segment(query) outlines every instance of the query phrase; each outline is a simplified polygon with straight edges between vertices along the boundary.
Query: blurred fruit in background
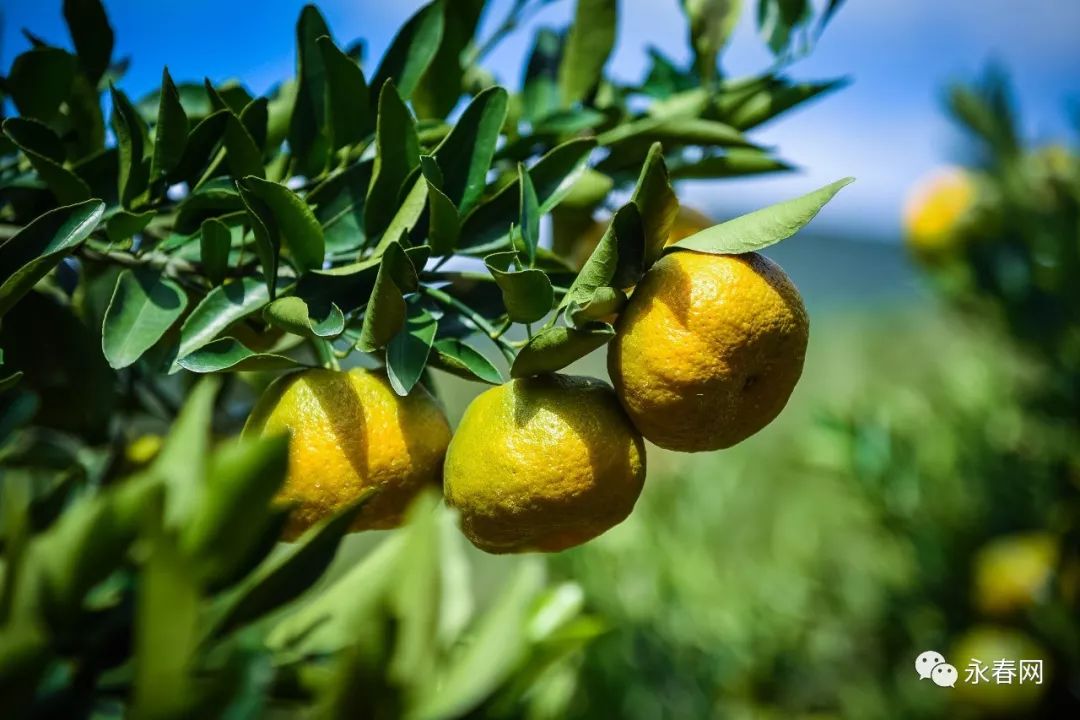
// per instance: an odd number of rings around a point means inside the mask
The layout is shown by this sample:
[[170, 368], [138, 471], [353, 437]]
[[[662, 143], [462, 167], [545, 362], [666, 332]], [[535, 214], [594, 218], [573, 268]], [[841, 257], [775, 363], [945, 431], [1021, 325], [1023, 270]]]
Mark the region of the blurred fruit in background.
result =
[[1057, 539], [1045, 532], [1036, 532], [997, 538], [980, 549], [974, 560], [974, 599], [977, 609], [988, 615], [1006, 615], [1029, 607], [1044, 599], [1050, 588], [1050, 582], [1056, 569], [1059, 552]]
[[970, 173], [960, 168], [949, 167], [940, 169], [918, 182], [909, 195], [904, 208], [904, 221], [907, 244], [917, 257], [930, 261], [959, 249], [965, 235], [962, 223], [968, 219], [976, 202], [977, 194], [976, 181]]

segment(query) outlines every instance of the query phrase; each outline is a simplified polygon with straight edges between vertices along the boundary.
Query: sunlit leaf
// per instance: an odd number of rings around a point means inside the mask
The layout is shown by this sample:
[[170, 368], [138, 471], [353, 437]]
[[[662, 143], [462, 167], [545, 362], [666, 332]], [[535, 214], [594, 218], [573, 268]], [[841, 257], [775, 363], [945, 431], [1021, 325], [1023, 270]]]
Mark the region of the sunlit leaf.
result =
[[405, 325], [406, 309], [404, 294], [416, 290], [418, 286], [417, 271], [399, 242], [393, 242], [386, 249], [382, 256], [372, 293], [364, 314], [362, 330], [356, 346], [360, 351], [371, 352], [386, 345]]
[[541, 270], [517, 267], [518, 255], [517, 250], [492, 254], [485, 258], [485, 264], [501, 289], [508, 316], [516, 322], [525, 323], [535, 322], [543, 318], [551, 309], [554, 303], [554, 292], [547, 274]]
[[563, 52], [559, 70], [559, 83], [563, 105], [570, 105], [584, 98], [601, 79], [604, 67], [615, 45], [617, 17], [617, 0], [577, 0], [574, 18]]
[[477, 380], [495, 385], [502, 384], [504, 378], [496, 366], [481, 353], [464, 341], [454, 338], [441, 338], [435, 341], [428, 361], [431, 366], [469, 380]]
[[370, 94], [363, 72], [353, 59], [344, 54], [329, 37], [321, 37], [317, 40], [325, 70], [328, 133], [331, 149], [335, 150], [358, 143], [370, 133], [373, 125]]
[[436, 0], [425, 5], [411, 17], [392, 40], [373, 77], [371, 85], [373, 91], [381, 94], [384, 84], [390, 80], [403, 98], [410, 98], [438, 51], [444, 30], [442, 0]]
[[336, 337], [344, 330], [345, 320], [341, 310], [332, 303], [322, 308], [312, 308], [299, 296], [288, 296], [277, 299], [264, 308], [263, 315], [268, 322], [289, 332], [309, 338], [325, 338]]
[[365, 227], [368, 234], [373, 235], [384, 229], [398, 207], [398, 199], [404, 182], [419, 164], [419, 142], [414, 118], [393, 83], [386, 83], [379, 95], [376, 129], [376, 154], [370, 183], [365, 202]]
[[525, 346], [520, 349], [510, 371], [512, 377], [518, 378], [558, 371], [607, 343], [614, 337], [614, 329], [611, 325], [601, 322], [593, 322], [570, 328], [555, 326], [544, 330], [533, 336]]
[[639, 208], [645, 240], [645, 253], [644, 266], [647, 270], [660, 256], [666, 243], [679, 208], [679, 202], [670, 183], [660, 144], [655, 143], [650, 150], [630, 200]]
[[386, 349], [386, 367], [389, 380], [396, 393], [402, 396], [408, 395], [422, 375], [425, 369], [438, 326], [437, 320], [420, 305], [415, 302], [411, 307], [404, 325], [388, 343]]
[[162, 276], [160, 272], [143, 268], [124, 270], [120, 275], [104, 318], [102, 333], [102, 347], [106, 358], [111, 366], [116, 369], [131, 365], [161, 338], [186, 309], [187, 297], [182, 288], [174, 281]]
[[444, 176], [442, 190], [462, 213], [467, 212], [483, 192], [502, 126], [507, 114], [508, 92], [500, 87], [491, 87], [478, 94], [467, 107], [449, 135], [434, 150], [433, 154]]

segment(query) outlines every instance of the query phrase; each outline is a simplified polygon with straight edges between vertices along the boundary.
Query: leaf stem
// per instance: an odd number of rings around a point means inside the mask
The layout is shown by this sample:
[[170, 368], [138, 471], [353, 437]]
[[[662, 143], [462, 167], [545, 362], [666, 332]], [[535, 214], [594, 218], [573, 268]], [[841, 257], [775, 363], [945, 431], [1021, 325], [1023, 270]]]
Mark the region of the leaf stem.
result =
[[502, 333], [491, 325], [486, 319], [474, 310], [457, 299], [441, 290], [421, 284], [420, 292], [437, 301], [453, 308], [461, 313], [492, 340], [510, 364], [514, 359], [513, 347], [501, 337]]
[[341, 369], [337, 356], [331, 343], [327, 340], [319, 338], [320, 339], [312, 339], [311, 343], [318, 360], [323, 367], [330, 370], [340, 371]]

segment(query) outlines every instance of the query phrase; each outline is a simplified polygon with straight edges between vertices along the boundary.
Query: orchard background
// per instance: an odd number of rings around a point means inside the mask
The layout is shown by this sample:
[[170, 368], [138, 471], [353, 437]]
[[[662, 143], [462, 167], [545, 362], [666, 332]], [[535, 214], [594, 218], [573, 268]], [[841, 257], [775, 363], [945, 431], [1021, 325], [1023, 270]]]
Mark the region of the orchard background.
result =
[[[544, 0], [503, 2], [190, 4], [182, 8], [72, 0], [5, 8], [0, 163], [0, 701], [3, 717], [1064, 717], [1080, 707], [1080, 425], [1080, 160], [1066, 101], [1078, 92], [1073, 7], [990, 2], [976, 15], [963, 3]], [[418, 495], [403, 529], [345, 534], [367, 498], [330, 515], [294, 542], [280, 542], [286, 512], [272, 502], [289, 462], [284, 442], [236, 439], [253, 404], [275, 377], [306, 367], [387, 366], [394, 393], [435, 393], [454, 427], [483, 385], [554, 370], [605, 378], [604, 355], [632, 289], [662, 252], [741, 253], [759, 249], [786, 268], [805, 297], [812, 328], [803, 378], [779, 420], [733, 449], [686, 456], [648, 445], [648, 480], [630, 518], [592, 541], [557, 554], [496, 557], [472, 549], [436, 493]], [[975, 685], [962, 680], [969, 660], [1043, 660], [1043, 682]], [[961, 671], [954, 689], [918, 679], [914, 658], [933, 648]], [[852, 174], [858, 180], [809, 223]], [[694, 250], [662, 249], [669, 233]]]

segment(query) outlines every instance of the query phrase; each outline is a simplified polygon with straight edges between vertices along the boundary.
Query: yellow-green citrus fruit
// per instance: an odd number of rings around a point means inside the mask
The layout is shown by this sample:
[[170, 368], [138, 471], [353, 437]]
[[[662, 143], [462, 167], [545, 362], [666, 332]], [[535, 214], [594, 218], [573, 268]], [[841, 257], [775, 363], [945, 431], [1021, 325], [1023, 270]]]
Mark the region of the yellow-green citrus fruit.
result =
[[782, 411], [801, 374], [808, 341], [809, 320], [797, 289], [779, 266], [759, 254], [715, 255], [681, 250], [664, 256], [652, 267], [635, 290], [617, 323], [615, 339], [608, 346], [608, 368], [617, 393], [634, 424], [650, 442], [668, 449], [691, 452], [715, 450], [734, 445], [765, 427]]
[[347, 371], [309, 370], [283, 377], [266, 391], [248, 419], [244, 435], [290, 434], [288, 473], [278, 499], [294, 507], [285, 536], [294, 537], [312, 525], [356, 500], [364, 492], [372, 488], [378, 491], [364, 507], [351, 530], [392, 528], [399, 525], [410, 501], [423, 487], [440, 484], [443, 459], [450, 439], [450, 427], [438, 403], [419, 385], [406, 398], [396, 395], [383, 370], [355, 369]]
[[969, 173], [959, 168], [946, 168], [939, 170], [917, 183], [909, 194], [904, 210], [903, 219], [906, 239], [909, 246], [916, 255], [927, 257], [935, 255], [954, 247], [961, 235], [959, 231], [965, 219], [974, 207], [977, 195], [976, 183]]
[[152, 434], [144, 434], [133, 440], [125, 449], [124, 458], [129, 465], [137, 467], [145, 465], [152, 461], [158, 454], [163, 444], [163, 439], [160, 435]]
[[[981, 625], [971, 629], [962, 636], [946, 656], [958, 671], [958, 680], [953, 689], [957, 705], [964, 708], [975, 708], [989, 715], [1017, 716], [1037, 703], [1048, 686], [1052, 669], [1049, 653], [1025, 633], [1010, 628], [993, 625]], [[1020, 682], [1020, 660], [1042, 660], [1042, 683], [1038, 684], [1030, 679]], [[997, 682], [993, 672], [994, 663], [999, 660], [1011, 661], [1016, 674], [1011, 683]], [[972, 660], [977, 660], [985, 670], [985, 677], [980, 677], [977, 683], [969, 681], [968, 667], [972, 667]], [[969, 680], [976, 679], [972, 673]]]
[[446, 457], [444, 491], [447, 502], [460, 512], [463, 533], [478, 547], [492, 553], [563, 550], [592, 539], [627, 518], [639, 496], [645, 476], [645, 454], [642, 438], [629, 422], [610, 386], [593, 378], [549, 375], [515, 380], [484, 392], [469, 405], [453, 438]]
[[1037, 532], [1000, 538], [983, 547], [976, 556], [974, 562], [974, 599], [979, 610], [989, 615], [1003, 615], [1024, 609], [1036, 603], [1047, 590], [1058, 559], [1058, 542], [1049, 533]]

